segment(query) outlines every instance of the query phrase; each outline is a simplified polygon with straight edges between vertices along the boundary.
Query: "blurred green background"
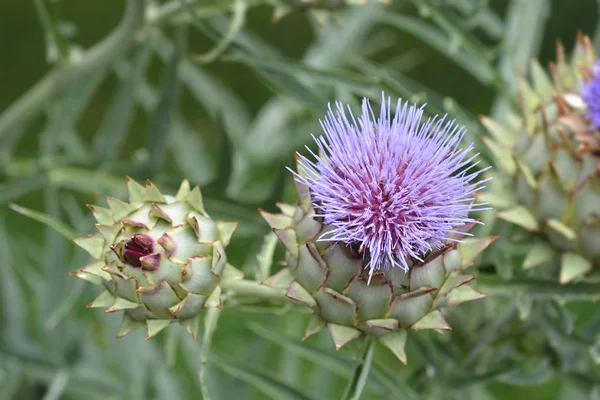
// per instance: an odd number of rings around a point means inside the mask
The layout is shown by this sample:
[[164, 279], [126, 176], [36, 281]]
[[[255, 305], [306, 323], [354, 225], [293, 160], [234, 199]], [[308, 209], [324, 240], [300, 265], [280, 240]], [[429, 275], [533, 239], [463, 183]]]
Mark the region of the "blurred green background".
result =
[[[94, 230], [86, 204], [103, 204], [103, 195], [124, 196], [126, 174], [142, 181], [147, 178], [173, 191], [183, 177], [202, 185], [209, 213], [218, 218], [241, 221], [228, 254], [231, 262], [252, 276], [256, 268], [256, 254], [268, 229], [255, 210], [259, 207], [272, 210], [275, 201], [293, 201], [291, 178], [283, 167], [292, 163], [294, 151], [311, 142], [309, 133], [319, 134], [318, 119], [324, 114], [327, 102], [339, 99], [355, 104], [361, 95], [378, 99], [380, 91], [426, 103], [436, 112], [451, 112], [468, 127], [472, 141], [482, 134], [477, 118], [482, 113], [499, 115], [515, 101], [516, 69], [524, 69], [530, 57], [538, 57], [544, 65], [555, 57], [555, 40], [562, 40], [569, 51], [579, 30], [593, 37], [599, 20], [596, 0], [505, 0], [395, 1], [390, 4], [336, 7], [322, 27], [317, 20], [326, 16], [322, 8], [293, 7], [275, 24], [272, 19], [275, 1], [249, 1], [244, 27], [212, 62], [201, 63], [194, 56], [210, 51], [230, 26], [232, 1], [198, 1], [193, 18], [179, 1], [151, 3], [143, 26], [127, 39], [129, 46], [122, 54], [111, 53], [106, 67], [42, 99], [37, 93], [22, 106], [41, 111], [6, 130], [0, 118], [0, 399], [183, 399], [200, 398], [201, 339], [195, 344], [176, 326], [147, 343], [140, 331], [118, 341], [114, 338], [120, 317], [85, 309], [98, 290], [66, 275], [86, 261], [86, 255], [54, 231], [7, 208], [12, 203], [49, 214], [83, 235]], [[221, 311], [208, 362], [207, 383], [214, 399], [307, 399], [341, 398], [352, 369], [353, 346], [336, 353], [326, 334], [299, 342], [308, 318], [269, 304], [237, 304]], [[405, 367], [383, 349], [376, 350], [376, 367], [362, 397], [366, 399], [445, 399], [588, 399], [589, 393], [557, 371], [536, 361], [520, 370], [506, 369], [492, 359], [463, 363], [464, 350], [476, 342], [480, 325], [465, 325], [444, 337], [434, 334], [411, 335], [408, 350], [409, 364]], [[126, 2], [110, 2], [6, 0], [0, 6], [0, 49], [4, 55], [0, 110], [11, 113], [10, 106], [53, 69], [66, 68], [60, 48], [76, 62], [82, 51], [103, 40], [121, 22]], [[463, 313], [478, 312], [496, 319], [497, 306], [486, 300], [480, 305], [467, 305]], [[536, 332], [523, 340], [523, 346], [543, 352]], [[503, 346], [502, 339], [488, 346]], [[279, 248], [274, 260], [283, 257]]]

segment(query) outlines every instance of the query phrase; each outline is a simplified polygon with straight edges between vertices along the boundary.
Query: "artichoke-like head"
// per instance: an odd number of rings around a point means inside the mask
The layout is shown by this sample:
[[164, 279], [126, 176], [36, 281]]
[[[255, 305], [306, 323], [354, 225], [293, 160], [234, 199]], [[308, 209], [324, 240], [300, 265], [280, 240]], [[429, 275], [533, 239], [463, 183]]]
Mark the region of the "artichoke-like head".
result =
[[71, 274], [104, 287], [100, 295], [87, 307], [94, 308], [107, 308], [106, 312], [123, 311], [123, 319], [117, 337], [121, 337], [140, 327], [147, 326], [149, 339], [173, 322], [180, 322], [195, 337], [197, 333], [199, 314], [204, 307], [219, 307], [221, 293], [219, 282], [223, 279], [237, 279], [242, 277], [240, 272], [228, 264], [225, 249], [238, 223], [213, 221], [205, 211], [199, 186], [191, 189], [188, 181], [184, 180], [175, 196], [164, 195], [149, 180], [145, 187], [128, 178], [129, 202], [124, 202], [112, 197], [107, 197], [108, 208], [89, 206], [97, 221], [96, 228], [100, 233], [73, 240], [96, 260]]
[[440, 309], [484, 297], [467, 284], [476, 277], [464, 271], [474, 263], [475, 259], [495, 238], [464, 238], [477, 222], [467, 216], [473, 205], [473, 194], [479, 186], [471, 181], [478, 175], [465, 165], [471, 160], [466, 155], [470, 148], [460, 149], [458, 145], [463, 131], [444, 121], [430, 120], [421, 126], [422, 110], [399, 102], [393, 119], [390, 113], [390, 103], [384, 99], [380, 118], [375, 120], [368, 102], [363, 102], [363, 113], [358, 123], [346, 118], [342, 106], [338, 104], [338, 114], [331, 111], [323, 125], [326, 136], [316, 139], [321, 152], [314, 162], [300, 155], [295, 180], [298, 197], [297, 205], [280, 204], [281, 214], [261, 213], [286, 249], [285, 267], [263, 284], [287, 289], [287, 296], [311, 307], [314, 312], [306, 332], [305, 338], [326, 327], [338, 349], [350, 341], [364, 335], [374, 336], [403, 362], [407, 360], [404, 349], [408, 329], [450, 329]]
[[511, 115], [504, 125], [485, 117], [481, 120], [492, 136], [483, 139], [496, 158], [499, 169], [488, 191], [483, 198], [499, 210], [498, 216], [527, 230], [534, 241], [522, 264], [525, 269], [537, 267], [535, 272], [559, 280], [562, 284], [581, 277], [600, 265], [600, 165], [600, 78], [597, 74], [596, 56], [588, 38], [580, 34], [570, 61], [565, 56], [564, 48], [559, 42], [557, 62], [550, 65], [550, 75], [535, 61], [531, 62], [530, 79], [520, 78], [520, 108], [517, 115]]

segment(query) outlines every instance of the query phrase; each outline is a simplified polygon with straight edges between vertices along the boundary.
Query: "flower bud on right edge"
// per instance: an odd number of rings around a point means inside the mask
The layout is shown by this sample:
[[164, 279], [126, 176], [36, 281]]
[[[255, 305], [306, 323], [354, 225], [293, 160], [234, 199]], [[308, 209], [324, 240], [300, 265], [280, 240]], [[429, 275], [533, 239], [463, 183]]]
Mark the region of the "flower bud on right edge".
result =
[[556, 63], [550, 63], [550, 76], [534, 59], [530, 68], [530, 80], [521, 77], [519, 85], [520, 107], [518, 114], [508, 116], [507, 123], [501, 124], [486, 117], [481, 119], [491, 136], [483, 140], [495, 157], [498, 168], [489, 189], [481, 198], [500, 211], [497, 216], [526, 230], [527, 241], [532, 240], [531, 246], [523, 261], [522, 267], [549, 279], [556, 279], [563, 284], [583, 277], [600, 266], [600, 114], [600, 78], [597, 58], [588, 37], [579, 34], [571, 59], [566, 58], [563, 46], [558, 42]]

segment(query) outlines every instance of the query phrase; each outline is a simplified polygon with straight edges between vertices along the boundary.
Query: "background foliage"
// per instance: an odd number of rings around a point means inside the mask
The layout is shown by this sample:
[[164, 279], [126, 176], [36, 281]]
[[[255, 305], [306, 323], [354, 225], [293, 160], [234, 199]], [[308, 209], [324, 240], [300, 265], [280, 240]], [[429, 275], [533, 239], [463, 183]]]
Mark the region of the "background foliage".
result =
[[[274, 244], [256, 208], [272, 210], [275, 201], [294, 201], [291, 178], [284, 167], [293, 163], [293, 153], [309, 143], [328, 102], [337, 99], [357, 106], [360, 97], [380, 98], [380, 92], [428, 103], [428, 112], [450, 113], [469, 128], [469, 138], [477, 144], [486, 165], [492, 162], [479, 137], [484, 134], [477, 117], [486, 113], [502, 120], [503, 112], [516, 105], [516, 70], [526, 71], [529, 59], [537, 56], [544, 65], [554, 57], [554, 40], [561, 39], [570, 50], [577, 29], [594, 36], [599, 17], [595, 0], [465, 0], [398, 0], [389, 4], [347, 5], [335, 0], [308, 2], [276, 0], [152, 1], [132, 0], [116, 2], [85, 2], [70, 0], [9, 1], [0, 6], [0, 49], [4, 55], [0, 123], [0, 398], [31, 399], [184, 399], [210, 395], [215, 399], [325, 399], [342, 397], [355, 367], [353, 360], [362, 350], [354, 346], [336, 353], [326, 334], [300, 341], [308, 316], [289, 312], [286, 307], [237, 298], [206, 316], [204, 336], [195, 343], [177, 326], [147, 343], [140, 332], [115, 340], [119, 317], [85, 309], [98, 290], [66, 275], [85, 263], [87, 255], [63, 237], [92, 232], [93, 223], [85, 204], [102, 204], [104, 195], [124, 197], [126, 175], [175, 189], [182, 177], [202, 186], [206, 205], [213, 218], [241, 221], [228, 252], [230, 262], [259, 280], [269, 271]], [[435, 333], [410, 336], [406, 367], [384, 349], [376, 348], [371, 374], [363, 390], [363, 398], [432, 399], [553, 399], [600, 398], [599, 347], [593, 340], [600, 329], [600, 314], [593, 303], [573, 302], [563, 309], [560, 297], [584, 297], [590, 293], [558, 293], [554, 299], [534, 304], [523, 289], [511, 300], [491, 298], [462, 306], [450, 315], [454, 330], [443, 337]], [[500, 240], [488, 254], [480, 270], [507, 278], [512, 276], [510, 243]], [[31, 220], [9, 209], [9, 202], [44, 214], [30, 213]], [[533, 309], [541, 318], [523, 324], [521, 318]], [[492, 229], [493, 216], [488, 214], [485, 234]], [[36, 219], [49, 221], [55, 230], [40, 224]], [[481, 288], [495, 283], [482, 277]], [[278, 247], [273, 259], [283, 256]]]

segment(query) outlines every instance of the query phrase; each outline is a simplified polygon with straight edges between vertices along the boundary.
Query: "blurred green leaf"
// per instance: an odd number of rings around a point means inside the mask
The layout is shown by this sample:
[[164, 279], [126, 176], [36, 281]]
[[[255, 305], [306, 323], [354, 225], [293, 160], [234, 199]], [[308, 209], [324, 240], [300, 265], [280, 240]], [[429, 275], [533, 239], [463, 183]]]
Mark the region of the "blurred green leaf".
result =
[[371, 338], [367, 338], [365, 344], [363, 344], [364, 348], [355, 364], [353, 372], [344, 396], [344, 399], [353, 400], [358, 400], [360, 399], [370, 373], [372, 360], [375, 347], [377, 342]]
[[125, 76], [121, 77], [121, 81], [112, 99], [109, 104], [107, 111], [100, 127], [96, 135], [95, 157], [98, 162], [110, 162], [118, 157], [119, 146], [125, 139], [134, 116], [136, 102], [135, 101], [135, 96], [140, 80], [142, 80], [146, 72], [152, 53], [151, 44], [152, 36], [150, 36], [137, 48], [133, 57], [132, 64]]
[[19, 206], [15, 204], [9, 204], [9, 207], [15, 211], [23, 215], [49, 226], [68, 239], [73, 239], [79, 236], [79, 234], [71, 228], [58, 219], [44, 213], [35, 211], [30, 209]]
[[450, 36], [446, 33], [425, 22], [417, 18], [397, 13], [381, 13], [380, 20], [398, 29], [406, 32], [423, 41], [452, 60], [458, 65], [471, 74], [482, 83], [486, 85], [491, 85], [497, 78], [496, 74], [487, 57], [478, 51], [470, 47], [465, 48], [464, 36]]
[[62, 63], [68, 62], [69, 58], [69, 47], [59, 28], [58, 23], [52, 15], [45, 0], [34, 0], [36, 11], [44, 29], [46, 38], [46, 46], [47, 60], [51, 62], [58, 61]]
[[149, 164], [149, 170], [152, 175], [161, 170], [162, 170], [166, 155], [166, 146], [174, 111], [176, 106], [179, 89], [178, 71], [179, 65], [185, 51], [187, 39], [187, 26], [183, 25], [177, 28], [175, 44], [175, 48], [165, 67], [159, 94], [159, 99], [152, 116], [150, 120], [150, 125], [148, 134]]
[[210, 361], [216, 366], [224, 372], [254, 387], [270, 397], [274, 399], [297, 400], [307, 400], [311, 399], [299, 391], [273, 378], [266, 374], [261, 373], [257, 371], [256, 367], [251, 368], [243, 366], [237, 366], [227, 362], [221, 358], [211, 353]]

